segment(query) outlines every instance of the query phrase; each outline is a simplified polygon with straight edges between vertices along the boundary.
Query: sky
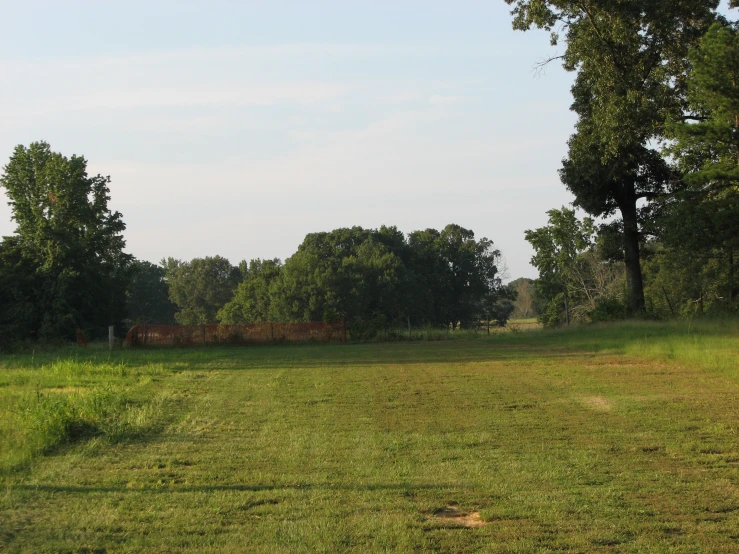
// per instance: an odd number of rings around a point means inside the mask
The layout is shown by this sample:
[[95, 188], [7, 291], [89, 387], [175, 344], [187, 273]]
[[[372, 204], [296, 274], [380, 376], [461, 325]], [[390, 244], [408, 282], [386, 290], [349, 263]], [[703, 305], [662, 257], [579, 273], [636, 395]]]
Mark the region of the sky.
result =
[[[219, 254], [236, 263], [245, 258], [289, 258], [308, 233], [356, 225], [368, 228], [394, 225], [405, 232], [456, 223], [494, 241], [506, 262], [508, 278], [537, 277], [523, 231], [546, 225], [547, 210], [569, 204], [573, 198], [560, 183], [557, 175], [575, 119], [569, 110], [572, 75], [551, 63], [542, 74], [534, 70], [537, 62], [557, 53], [545, 32], [513, 32], [508, 7], [503, 0], [444, 0], [184, 1], [0, 1], [0, 166], [6, 164], [15, 146], [43, 140], [65, 155], [85, 155], [90, 173], [110, 176], [110, 207], [123, 213], [128, 253], [155, 263], [168, 256], [183, 259]], [[0, 236], [14, 233], [10, 207], [0, 202]]]

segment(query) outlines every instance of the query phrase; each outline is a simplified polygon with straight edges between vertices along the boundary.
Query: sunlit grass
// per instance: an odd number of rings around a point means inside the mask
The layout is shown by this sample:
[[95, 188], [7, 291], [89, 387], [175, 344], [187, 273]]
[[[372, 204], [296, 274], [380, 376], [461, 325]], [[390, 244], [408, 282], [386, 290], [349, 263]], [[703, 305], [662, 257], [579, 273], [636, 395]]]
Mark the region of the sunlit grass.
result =
[[[20, 418], [40, 393], [55, 409], [39, 408], [42, 420], [59, 409], [95, 426], [95, 431], [59, 441], [52, 449], [35, 448], [29, 461], [4, 474], [4, 492], [0, 493], [0, 549], [15, 551], [358, 552], [732, 552], [739, 541], [739, 373], [739, 326], [735, 323], [674, 323], [626, 322], [614, 325], [514, 333], [446, 341], [425, 340], [372, 344], [132, 351], [77, 351], [0, 358], [0, 407]], [[486, 525], [468, 528], [438, 513], [478, 513]], [[14, 433], [20, 422], [0, 433]]]

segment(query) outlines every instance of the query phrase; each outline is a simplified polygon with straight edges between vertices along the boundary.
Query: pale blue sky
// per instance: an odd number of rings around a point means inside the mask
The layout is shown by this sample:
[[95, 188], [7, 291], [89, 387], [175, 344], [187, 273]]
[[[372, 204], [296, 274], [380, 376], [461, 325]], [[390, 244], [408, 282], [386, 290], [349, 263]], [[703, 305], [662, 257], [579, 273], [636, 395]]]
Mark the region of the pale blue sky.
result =
[[[154, 262], [166, 256], [182, 258], [220, 254], [235, 262], [256, 257], [289, 257], [307, 233], [347, 226], [396, 225], [405, 232], [457, 223], [493, 240], [503, 253], [511, 278], [537, 275], [529, 263], [532, 252], [522, 235], [525, 229], [544, 225], [547, 211], [572, 201], [556, 176], [574, 120], [569, 110], [571, 76], [554, 64], [540, 77], [532, 70], [537, 61], [555, 52], [542, 32], [519, 33], [511, 30], [508, 6], [501, 0], [436, 1], [190, 2], [103, 2], [59, 0], [52, 2], [0, 2], [0, 159], [4, 166], [15, 145], [44, 139], [57, 151], [86, 155], [91, 172], [111, 175], [111, 206], [124, 214], [128, 252]], [[13, 233], [9, 208], [0, 205], [0, 235]]]

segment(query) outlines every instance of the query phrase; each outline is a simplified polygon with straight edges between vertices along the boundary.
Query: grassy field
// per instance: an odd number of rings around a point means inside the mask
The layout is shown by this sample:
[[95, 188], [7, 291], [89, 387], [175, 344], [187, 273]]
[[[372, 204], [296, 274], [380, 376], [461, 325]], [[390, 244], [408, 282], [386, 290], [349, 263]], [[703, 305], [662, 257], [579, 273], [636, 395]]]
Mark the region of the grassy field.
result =
[[739, 324], [627, 324], [550, 332], [532, 331], [439, 342], [135, 351], [76, 350], [0, 357], [0, 552], [739, 552]]

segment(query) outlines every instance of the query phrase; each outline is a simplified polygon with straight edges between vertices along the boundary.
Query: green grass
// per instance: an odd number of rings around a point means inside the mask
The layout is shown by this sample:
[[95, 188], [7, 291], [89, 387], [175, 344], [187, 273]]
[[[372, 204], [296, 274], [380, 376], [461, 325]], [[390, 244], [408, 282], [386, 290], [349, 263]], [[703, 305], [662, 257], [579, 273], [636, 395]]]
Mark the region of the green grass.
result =
[[[734, 552], [739, 546], [739, 327], [736, 323], [628, 324], [506, 334], [462, 340], [401, 343], [104, 352], [89, 350], [0, 357], [0, 442], [3, 446], [0, 497], [0, 551], [26, 552]], [[463, 512], [479, 512], [487, 525], [465, 529], [453, 519], [433, 516], [450, 505]]]

